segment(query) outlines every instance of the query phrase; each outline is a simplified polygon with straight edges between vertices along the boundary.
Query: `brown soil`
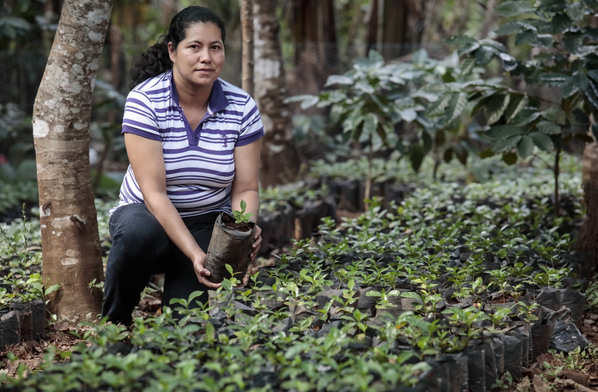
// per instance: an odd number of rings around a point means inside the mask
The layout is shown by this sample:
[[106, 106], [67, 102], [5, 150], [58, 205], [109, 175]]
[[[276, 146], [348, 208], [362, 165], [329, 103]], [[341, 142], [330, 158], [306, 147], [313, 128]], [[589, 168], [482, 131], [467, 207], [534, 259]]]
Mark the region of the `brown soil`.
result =
[[252, 224], [244, 222], [237, 223], [233, 218], [226, 214], [223, 214], [222, 223], [226, 226], [232, 229], [244, 232], [249, 231], [251, 231], [253, 227]]

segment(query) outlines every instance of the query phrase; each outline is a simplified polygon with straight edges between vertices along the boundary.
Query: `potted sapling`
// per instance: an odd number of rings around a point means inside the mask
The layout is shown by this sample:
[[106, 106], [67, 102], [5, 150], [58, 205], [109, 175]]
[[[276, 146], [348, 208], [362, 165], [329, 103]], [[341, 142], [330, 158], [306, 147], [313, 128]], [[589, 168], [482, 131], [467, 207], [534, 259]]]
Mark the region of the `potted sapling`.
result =
[[226, 265], [232, 267], [233, 275], [245, 275], [250, 262], [250, 255], [256, 228], [255, 223], [249, 219], [253, 214], [246, 212], [246, 202], [242, 199], [240, 203], [241, 211], [232, 211], [232, 214], [221, 212], [217, 218], [215, 223], [207, 253], [206, 267], [210, 272], [209, 279], [215, 283], [219, 283], [224, 279], [228, 279], [232, 277], [231, 273], [227, 270]]

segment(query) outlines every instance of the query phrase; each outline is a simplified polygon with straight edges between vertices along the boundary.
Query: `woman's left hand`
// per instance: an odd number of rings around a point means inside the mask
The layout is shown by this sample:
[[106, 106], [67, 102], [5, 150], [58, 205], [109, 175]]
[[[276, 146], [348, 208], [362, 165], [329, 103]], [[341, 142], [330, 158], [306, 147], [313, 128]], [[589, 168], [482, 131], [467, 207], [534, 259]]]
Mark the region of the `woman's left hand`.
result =
[[255, 226], [256, 230], [252, 247], [252, 250], [250, 254], [250, 262], [253, 262], [260, 248], [262, 240], [261, 233], [262, 233], [262, 229], [256, 224]]

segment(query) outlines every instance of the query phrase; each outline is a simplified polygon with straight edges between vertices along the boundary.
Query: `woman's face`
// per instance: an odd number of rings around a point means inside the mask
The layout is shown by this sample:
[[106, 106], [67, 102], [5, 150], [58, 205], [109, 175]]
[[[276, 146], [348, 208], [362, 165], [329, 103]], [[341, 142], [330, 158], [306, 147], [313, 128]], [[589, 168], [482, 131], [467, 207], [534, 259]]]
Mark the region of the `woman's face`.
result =
[[201, 87], [210, 87], [217, 78], [221, 75], [225, 60], [225, 52], [220, 30], [216, 24], [199, 22], [191, 25], [187, 28], [185, 38], [180, 42], [175, 50], [170, 42], [168, 45], [170, 58], [173, 63], [173, 71], [175, 74], [175, 80], [179, 81], [187, 85]]

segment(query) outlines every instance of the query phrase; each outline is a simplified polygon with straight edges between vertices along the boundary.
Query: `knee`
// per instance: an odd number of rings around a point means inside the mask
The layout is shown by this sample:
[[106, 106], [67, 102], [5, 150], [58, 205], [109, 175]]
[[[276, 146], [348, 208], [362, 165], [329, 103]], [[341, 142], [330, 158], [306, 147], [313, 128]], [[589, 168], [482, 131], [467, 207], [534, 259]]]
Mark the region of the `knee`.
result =
[[[146, 251], [150, 249], [162, 248], [166, 246], [169, 240], [164, 230], [161, 225], [153, 215], [144, 206], [140, 206], [134, 206], [120, 216], [112, 228], [111, 237], [112, 235], [112, 247], [118, 246], [122, 246], [128, 249], [140, 249]], [[120, 208], [128, 208], [128, 206]]]

